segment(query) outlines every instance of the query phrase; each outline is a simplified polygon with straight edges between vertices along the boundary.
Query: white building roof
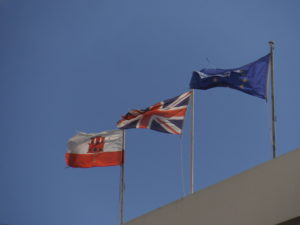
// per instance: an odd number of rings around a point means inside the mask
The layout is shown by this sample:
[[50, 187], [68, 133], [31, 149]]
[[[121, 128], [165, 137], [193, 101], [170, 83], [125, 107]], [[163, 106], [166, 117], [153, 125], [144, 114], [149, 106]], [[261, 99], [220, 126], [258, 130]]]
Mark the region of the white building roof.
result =
[[188, 196], [185, 198], [174, 202], [128, 222], [126, 225], [275, 225], [300, 216], [300, 148], [284, 155], [260, 165], [256, 167], [217, 184]]

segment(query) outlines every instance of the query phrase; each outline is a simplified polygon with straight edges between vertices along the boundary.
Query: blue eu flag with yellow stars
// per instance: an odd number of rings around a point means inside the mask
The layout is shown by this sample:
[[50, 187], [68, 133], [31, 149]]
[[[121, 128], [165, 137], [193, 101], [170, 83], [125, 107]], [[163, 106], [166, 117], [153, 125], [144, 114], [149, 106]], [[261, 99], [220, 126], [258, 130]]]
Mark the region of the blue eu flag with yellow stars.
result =
[[253, 62], [239, 68], [231, 69], [203, 69], [200, 71], [194, 71], [190, 83], [190, 89], [200, 89], [204, 90], [216, 87], [229, 87], [266, 100], [266, 90], [268, 74], [268, 68], [269, 64], [270, 54], [269, 54]]

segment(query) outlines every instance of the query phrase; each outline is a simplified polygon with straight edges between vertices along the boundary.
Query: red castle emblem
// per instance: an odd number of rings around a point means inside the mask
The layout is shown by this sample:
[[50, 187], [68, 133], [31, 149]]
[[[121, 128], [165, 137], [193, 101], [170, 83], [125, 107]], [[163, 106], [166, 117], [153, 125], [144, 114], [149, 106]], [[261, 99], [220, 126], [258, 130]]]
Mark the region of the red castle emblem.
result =
[[86, 153], [96, 153], [103, 152], [104, 144], [105, 137], [99, 136], [95, 137], [92, 137], [90, 142], [89, 145], [88, 152]]

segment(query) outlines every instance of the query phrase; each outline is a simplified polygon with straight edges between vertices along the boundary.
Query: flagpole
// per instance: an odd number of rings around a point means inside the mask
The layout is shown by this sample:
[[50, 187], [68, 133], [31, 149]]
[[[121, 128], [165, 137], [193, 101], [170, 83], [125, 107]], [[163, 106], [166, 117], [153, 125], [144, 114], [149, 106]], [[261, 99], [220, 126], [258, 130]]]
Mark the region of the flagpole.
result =
[[274, 44], [276, 44], [272, 41], [269, 41], [270, 49], [270, 53], [271, 57], [270, 58], [270, 63], [271, 83], [271, 96], [272, 114], [272, 145], [273, 155], [273, 159], [276, 158], [276, 123], [275, 106], [275, 102], [274, 85], [274, 64], [273, 60], [274, 48]]
[[120, 167], [121, 171], [120, 178], [120, 223], [121, 225], [124, 224], [124, 198], [125, 184], [124, 179], [125, 171], [124, 164], [125, 164], [124, 160], [125, 142], [125, 131], [126, 130], [122, 129], [123, 136], [122, 147], [122, 163]]
[[193, 194], [194, 192], [194, 89], [192, 89], [191, 100], [191, 123], [190, 140], [190, 194]]

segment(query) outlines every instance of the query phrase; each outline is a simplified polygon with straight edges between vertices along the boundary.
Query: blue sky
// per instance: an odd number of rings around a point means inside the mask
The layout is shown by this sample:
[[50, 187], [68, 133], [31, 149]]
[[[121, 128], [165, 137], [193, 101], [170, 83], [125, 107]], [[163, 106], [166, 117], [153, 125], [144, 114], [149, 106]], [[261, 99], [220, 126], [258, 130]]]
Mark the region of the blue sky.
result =
[[[94, 132], [115, 129], [115, 122], [131, 108], [145, 108], [157, 102], [187, 92], [192, 71], [206, 67], [231, 68], [242, 66], [269, 53], [268, 40], [275, 40], [275, 74], [278, 156], [299, 148], [300, 106], [298, 102], [300, 77], [297, 70], [299, 64], [300, 16], [300, 2], [295, 0], [282, 1], [278, 0], [227, 1], [215, 0], [155, 0], [151, 1], [137, 0], [122, 1], [112, 0], [19, 1], [15, 0], [0, 0], [0, 121], [1, 146], [0, 155], [0, 224], [19, 225], [99, 225], [118, 225], [118, 203], [119, 167], [80, 169], [66, 168], [64, 158], [67, 140], [79, 131]], [[270, 105], [258, 98], [227, 88], [216, 88], [205, 91], [195, 91], [196, 116], [195, 191], [200, 190], [272, 159]], [[180, 140], [178, 136], [141, 129], [131, 129], [126, 132], [126, 166], [125, 221], [129, 220], [183, 197], [180, 163]], [[187, 115], [183, 138], [184, 187], [188, 191], [189, 135], [190, 119]]]

